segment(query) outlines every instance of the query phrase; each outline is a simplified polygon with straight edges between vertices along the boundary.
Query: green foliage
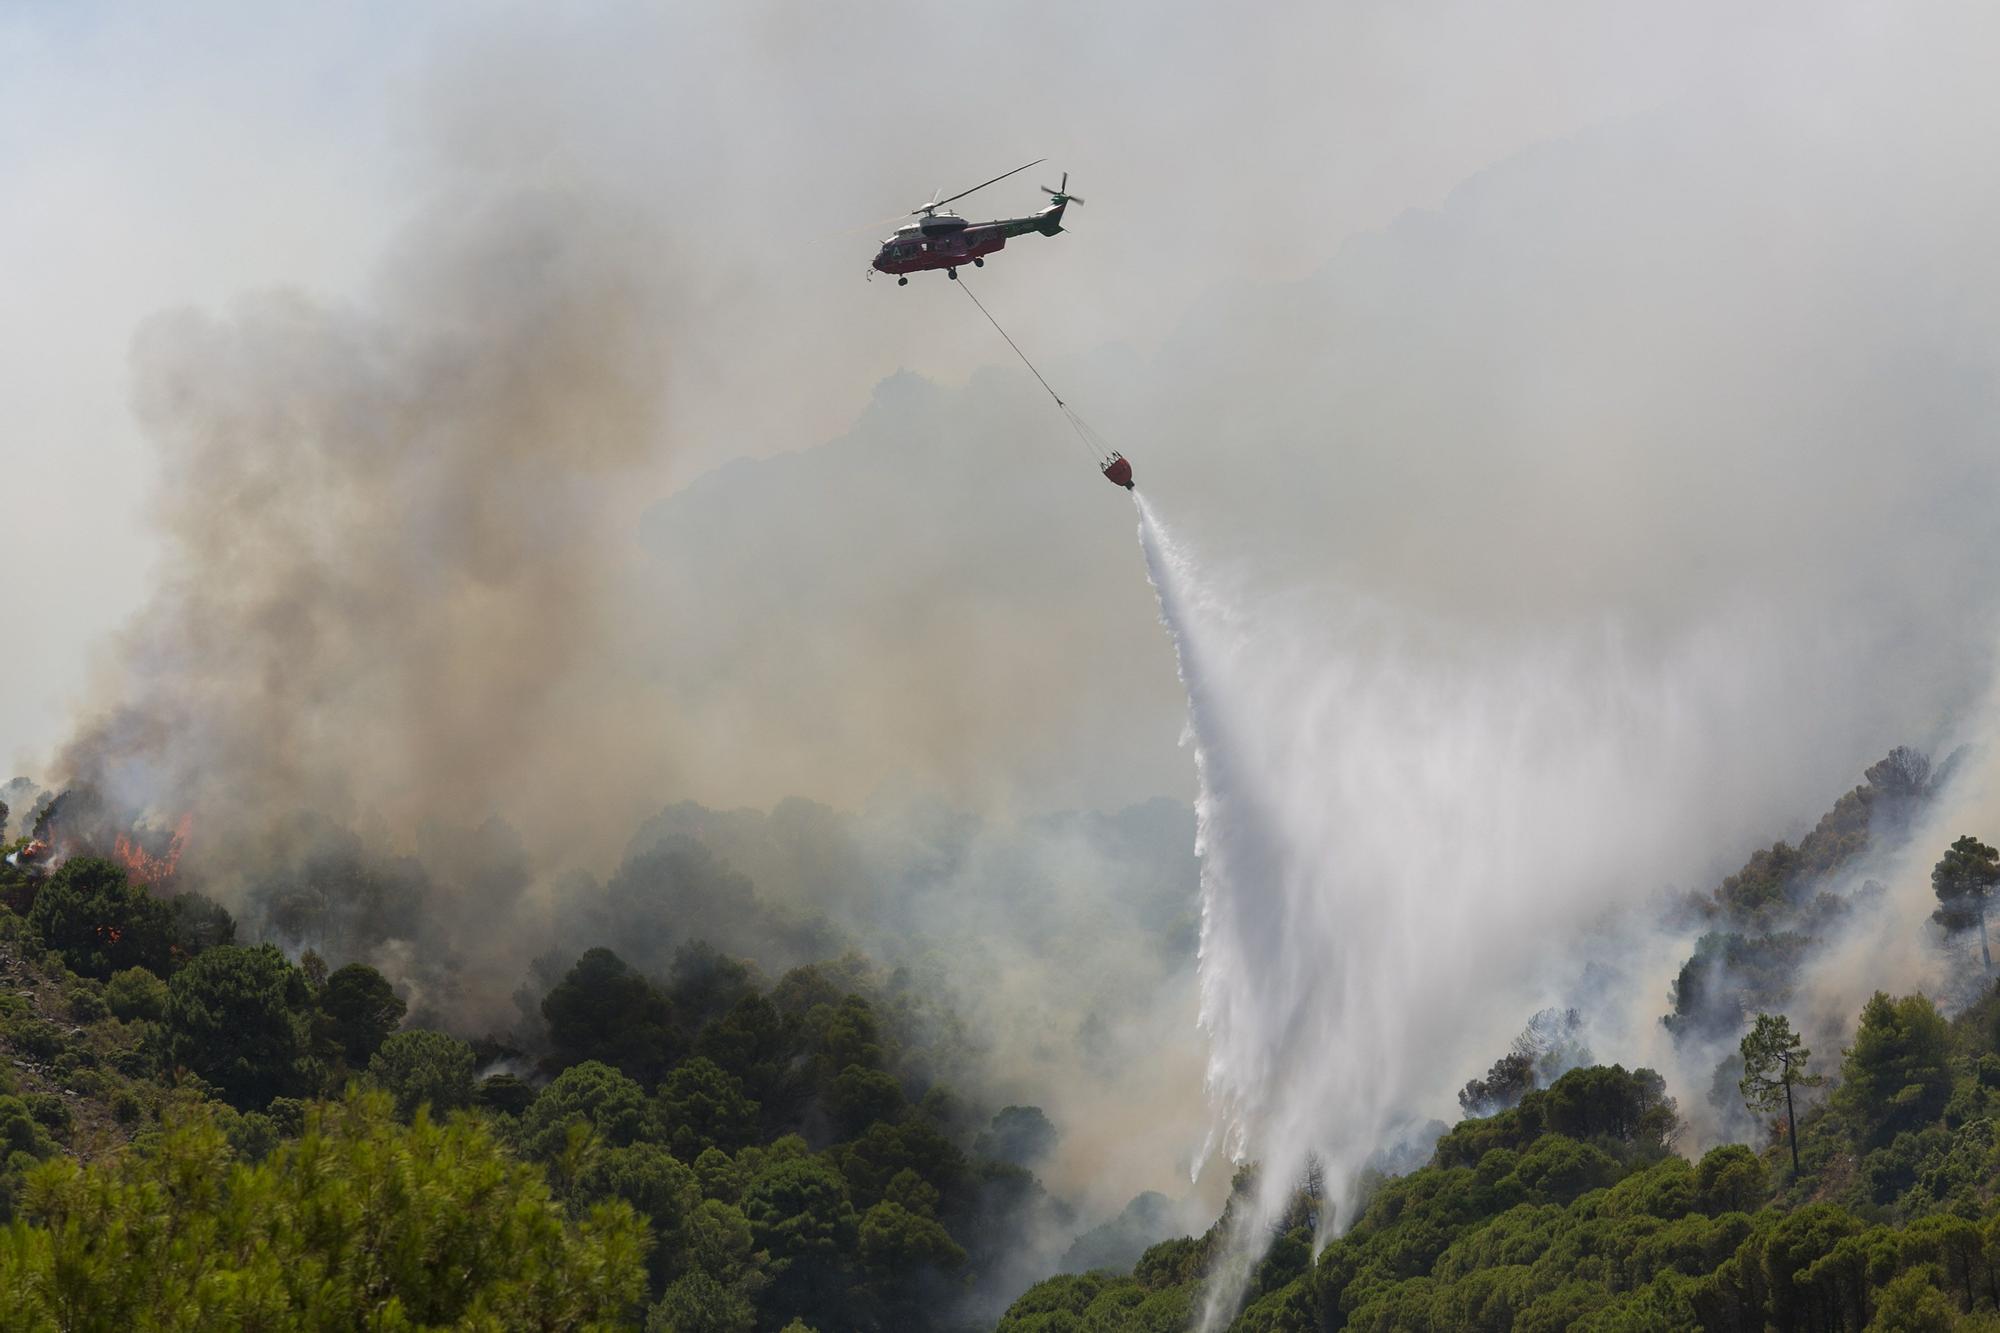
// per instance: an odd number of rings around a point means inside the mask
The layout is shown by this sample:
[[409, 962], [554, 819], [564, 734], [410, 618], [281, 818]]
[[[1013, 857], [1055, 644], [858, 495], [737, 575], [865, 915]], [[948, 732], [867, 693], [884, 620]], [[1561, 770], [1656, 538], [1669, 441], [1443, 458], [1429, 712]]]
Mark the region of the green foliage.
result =
[[1940, 1117], [1950, 1091], [1949, 1036], [1945, 1021], [1929, 998], [1917, 994], [1894, 1000], [1877, 991], [1863, 1008], [1854, 1044], [1846, 1053], [1838, 1099], [1857, 1120], [1866, 1146], [1884, 1145], [1900, 1131], [1920, 1128]]
[[1510, 1051], [1495, 1061], [1485, 1077], [1470, 1080], [1457, 1096], [1462, 1110], [1468, 1115], [1483, 1115], [1507, 1108], [1517, 1103], [1523, 1095], [1537, 1087], [1535, 1061], [1530, 1053], [1519, 1051]]
[[676, 1280], [649, 1310], [645, 1327], [647, 1333], [752, 1333], [756, 1326], [755, 1310], [749, 1301], [698, 1268]]
[[398, 1116], [406, 1120], [414, 1116], [420, 1106], [428, 1106], [435, 1116], [470, 1105], [473, 1099], [474, 1053], [468, 1044], [444, 1033], [418, 1029], [394, 1034], [383, 1043], [368, 1065], [368, 1079], [392, 1095]]
[[824, 1315], [846, 1283], [843, 1270], [856, 1245], [858, 1223], [842, 1174], [826, 1162], [815, 1158], [792, 1156], [774, 1162], [756, 1175], [745, 1189], [743, 1208], [756, 1248], [769, 1254], [774, 1280], [766, 1308], [778, 1317]]
[[1751, 1014], [1760, 1010], [1776, 1012], [1788, 1006], [1805, 952], [1849, 911], [1853, 898], [1832, 892], [1835, 872], [1850, 865], [1879, 839], [1899, 840], [1908, 830], [1913, 816], [1937, 789], [1927, 756], [1900, 746], [1866, 771], [1864, 784], [1843, 795], [1796, 848], [1782, 842], [1756, 852], [1711, 894], [1691, 901], [1694, 914], [1716, 927], [1704, 935], [1676, 978], [1672, 990], [1673, 1011], [1663, 1020], [1676, 1037], [1737, 1035]]
[[1733, 932], [1712, 932], [1703, 936], [1678, 974], [1672, 988], [1674, 1011], [1662, 1021], [1676, 1037], [1740, 1031], [1748, 1015], [1757, 1009], [1781, 1007], [1790, 996], [1793, 976], [1812, 943], [1812, 936], [1798, 931], [1771, 931], [1750, 935]]
[[906, 1120], [896, 1124], [877, 1122], [852, 1141], [829, 1150], [828, 1157], [840, 1167], [858, 1205], [866, 1207], [885, 1197], [891, 1184], [907, 1169], [939, 1191], [943, 1209], [950, 1211], [964, 1204], [977, 1184], [965, 1154], [946, 1136], [927, 1121]]
[[[1846, 1062], [1851, 1088], [1812, 1112], [1824, 1126], [1810, 1137], [1822, 1198], [1796, 1187], [1774, 1201], [1768, 1161], [1742, 1144], [1713, 1148], [1695, 1165], [1669, 1153], [1671, 1104], [1653, 1075], [1610, 1068], [1575, 1071], [1506, 1112], [1461, 1124], [1440, 1140], [1430, 1166], [1381, 1183], [1349, 1230], [1308, 1265], [1310, 1235], [1301, 1229], [1276, 1238], [1251, 1274], [1244, 1308], [1231, 1326], [1240, 1333], [1305, 1333], [1325, 1329], [1592, 1330], [2000, 1328], [2000, 1122], [1982, 1113], [1951, 1120], [1941, 1107], [1973, 1103], [1985, 1088], [1980, 1057], [1950, 1058], [1953, 1042], [1983, 1053], [1991, 1048], [1992, 1014], [1968, 1011], [1954, 1035], [1924, 998], [1873, 997]], [[1143, 1327], [1135, 1313], [1168, 1292], [1187, 1310], [1197, 1302], [1227, 1219], [1208, 1235], [1154, 1246], [1125, 1278], [1097, 1273], [1042, 1282], [1016, 1301], [999, 1325], [1004, 1331]], [[1779, 1082], [1788, 1062], [1797, 1083], [1805, 1053], [1779, 1019], [1765, 1024], [1745, 1066]]]
[[310, 1093], [317, 1081], [317, 1067], [310, 1054], [310, 993], [303, 975], [269, 944], [255, 947], [221, 946], [204, 952], [174, 974], [169, 986], [168, 1021], [173, 1059], [219, 1089], [227, 1100], [240, 1109], [258, 1109], [275, 1097]]
[[126, 967], [144, 967], [163, 977], [170, 971], [175, 912], [168, 902], [152, 897], [143, 886], [131, 883], [121, 865], [98, 857], [73, 857], [49, 875], [38, 891], [28, 920], [44, 943], [60, 955], [70, 971], [101, 980]]
[[827, 1074], [835, 1074], [851, 1066], [867, 1069], [881, 1069], [887, 1064], [887, 1056], [880, 1027], [872, 1006], [861, 995], [849, 993], [836, 1004], [817, 1004], [807, 1011], [805, 1025], [817, 1061]]
[[552, 1161], [564, 1153], [572, 1125], [585, 1125], [605, 1146], [622, 1147], [654, 1132], [655, 1116], [642, 1087], [619, 1071], [600, 1062], [591, 1061], [571, 1067], [545, 1087], [522, 1118], [522, 1144], [531, 1155]]
[[235, 943], [235, 923], [230, 913], [219, 904], [196, 892], [184, 892], [169, 900], [173, 911], [173, 938], [176, 957], [182, 960], [196, 956], [209, 949]]
[[1059, 1135], [1041, 1108], [1033, 1106], [1008, 1106], [995, 1113], [987, 1129], [974, 1144], [975, 1151], [981, 1155], [1016, 1166], [1032, 1168], [1054, 1150]]
[[1761, 1159], [1745, 1145], [1731, 1144], [1711, 1149], [1701, 1160], [1697, 1169], [1698, 1206], [1711, 1217], [1730, 1212], [1754, 1212], [1768, 1200], [1770, 1193], [1770, 1172]]
[[1477, 1166], [1493, 1148], [1523, 1150], [1547, 1132], [1582, 1140], [1599, 1140], [1622, 1155], [1659, 1153], [1670, 1143], [1677, 1129], [1676, 1104], [1666, 1095], [1664, 1080], [1651, 1069], [1628, 1070], [1616, 1065], [1585, 1067], [1568, 1072], [1548, 1088], [1526, 1094], [1518, 1105], [1487, 1119], [1465, 1121], [1440, 1140], [1435, 1151], [1439, 1164]]
[[666, 996], [607, 948], [593, 948], [584, 953], [564, 978], [540, 1003], [560, 1067], [595, 1060], [615, 1067], [645, 1084], [658, 1082], [685, 1044]]
[[754, 1142], [758, 1131], [758, 1104], [745, 1096], [739, 1080], [705, 1057], [696, 1056], [677, 1066], [661, 1085], [657, 1099], [660, 1126], [669, 1134], [669, 1144], [676, 1155], [692, 1160], [709, 1147], [732, 1151]]
[[1787, 1134], [1795, 1172], [1798, 1168], [1797, 1132], [1793, 1090], [1818, 1086], [1824, 1079], [1808, 1071], [1809, 1052], [1783, 1015], [1759, 1014], [1751, 1031], [1743, 1039], [1739, 1048], [1743, 1071], [1738, 1087], [1745, 1103], [1752, 1111], [1772, 1112], [1783, 1106], [1786, 1111]]
[[1784, 902], [1789, 887], [1804, 868], [1804, 856], [1781, 840], [1769, 848], [1756, 850], [1742, 869], [1726, 878], [1716, 892], [1717, 901], [1725, 906], [1731, 916], [1738, 919], [1750, 918]]
[[321, 1035], [326, 1044], [351, 1068], [362, 1069], [402, 1022], [408, 1008], [383, 976], [373, 968], [358, 963], [345, 965], [329, 974], [316, 999], [322, 1016]]
[[642, 1292], [644, 1232], [624, 1204], [605, 1204], [580, 1223], [566, 1223], [533, 1169], [509, 1160], [477, 1122], [396, 1124], [385, 1097], [364, 1094], [313, 1114], [302, 1137], [255, 1166], [231, 1166], [228, 1145], [212, 1117], [190, 1111], [142, 1151], [89, 1167], [61, 1158], [30, 1171], [19, 1207], [25, 1221], [0, 1240], [0, 1289], [13, 1327], [151, 1329], [195, 1327], [285, 1329], [467, 1327], [613, 1328]]
[[126, 1022], [141, 1021], [157, 1022], [166, 1019], [169, 998], [167, 984], [152, 972], [144, 968], [134, 967], [115, 973], [106, 984], [104, 998], [112, 1015]]
[[537, 1094], [534, 1088], [515, 1075], [503, 1072], [483, 1079], [476, 1090], [475, 1098], [478, 1105], [497, 1114], [522, 1115], [533, 1103]]
[[729, 1203], [712, 1198], [702, 1200], [687, 1221], [685, 1263], [731, 1284], [741, 1284], [748, 1278], [758, 1276], [754, 1271], [758, 1263], [751, 1225], [741, 1209]]
[[726, 1012], [703, 1029], [695, 1043], [695, 1051], [741, 1081], [745, 1095], [760, 1105], [764, 1130], [769, 1133], [789, 1125], [809, 1092], [804, 1072], [793, 1070], [793, 1056], [800, 1048], [803, 1036], [798, 1020], [786, 1018], [768, 998], [755, 994], [742, 997]]
[[1891, 1281], [1877, 1298], [1875, 1318], [1867, 1325], [1868, 1333], [1949, 1333], [1959, 1326], [1958, 1312], [1938, 1288], [1940, 1275], [1935, 1270], [1910, 1269]]
[[890, 1281], [903, 1281], [926, 1268], [949, 1270], [965, 1263], [966, 1253], [936, 1220], [886, 1200], [869, 1209], [859, 1222], [859, 1251], [863, 1264], [872, 1272]]
[[56, 1144], [42, 1118], [38, 1117], [28, 1101], [19, 1096], [0, 1096], [0, 1162], [9, 1161], [16, 1153], [37, 1159], [51, 1156], [56, 1150]]
[[616, 1198], [630, 1205], [651, 1227], [654, 1243], [649, 1264], [652, 1291], [656, 1292], [687, 1267], [691, 1223], [702, 1202], [701, 1188], [693, 1171], [656, 1143], [640, 1142], [621, 1148], [610, 1148], [593, 1153], [576, 1176], [568, 1197], [573, 1209], [581, 1209]]
[[862, 1132], [876, 1122], [892, 1122], [899, 1119], [907, 1103], [899, 1082], [885, 1071], [850, 1064], [841, 1070], [826, 1090], [825, 1103], [833, 1119], [836, 1132], [842, 1137], [850, 1137]]
[[1934, 892], [1941, 903], [1933, 917], [1949, 934], [1978, 926], [1985, 965], [1990, 969], [1992, 964], [1986, 940], [1985, 924], [1988, 908], [1996, 886], [2000, 886], [2000, 851], [1968, 835], [1958, 838], [1934, 867], [1931, 876]]
[[696, 941], [680, 947], [675, 953], [670, 980], [670, 998], [675, 1010], [697, 1028], [721, 1016], [756, 992], [751, 969], [741, 961], [725, 956], [705, 941]]
[[1188, 1288], [1149, 1289], [1145, 1284], [1105, 1273], [1058, 1276], [1035, 1285], [1010, 1307], [997, 1326], [996, 1333], [1129, 1333], [1182, 1333], [1193, 1324], [1197, 1308]]

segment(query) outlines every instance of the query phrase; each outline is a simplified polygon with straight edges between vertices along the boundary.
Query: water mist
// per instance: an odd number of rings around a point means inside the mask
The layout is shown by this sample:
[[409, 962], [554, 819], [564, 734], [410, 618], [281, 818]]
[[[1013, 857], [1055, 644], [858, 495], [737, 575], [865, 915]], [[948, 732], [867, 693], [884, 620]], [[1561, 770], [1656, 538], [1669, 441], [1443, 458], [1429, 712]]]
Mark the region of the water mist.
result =
[[[1206, 1075], [1218, 1146], [1233, 1160], [1258, 1164], [1254, 1187], [1233, 1209], [1225, 1248], [1211, 1274], [1204, 1329], [1228, 1323], [1277, 1220], [1312, 1167], [1322, 1170], [1321, 1242], [1352, 1223], [1360, 1178], [1375, 1154], [1421, 1138], [1426, 1121], [1457, 1115], [1452, 1091], [1483, 1068], [1539, 1006], [1575, 1002], [1591, 954], [1625, 953], [1617, 923], [1688, 856], [1727, 793], [1731, 748], [1762, 743], [1749, 703], [1766, 696], [1728, 643], [1705, 640], [1643, 664], [1607, 630], [1534, 645], [1470, 644], [1358, 603], [1329, 615], [1275, 594], [1238, 594], [1203, 573], [1141, 498], [1139, 533], [1163, 621], [1176, 647], [1199, 777], [1197, 849], [1201, 858], [1200, 1021], [1209, 1042]], [[1659, 995], [1648, 988], [1626, 1015], [1593, 1005], [1587, 1034], [1603, 1059], [1655, 1060]]]

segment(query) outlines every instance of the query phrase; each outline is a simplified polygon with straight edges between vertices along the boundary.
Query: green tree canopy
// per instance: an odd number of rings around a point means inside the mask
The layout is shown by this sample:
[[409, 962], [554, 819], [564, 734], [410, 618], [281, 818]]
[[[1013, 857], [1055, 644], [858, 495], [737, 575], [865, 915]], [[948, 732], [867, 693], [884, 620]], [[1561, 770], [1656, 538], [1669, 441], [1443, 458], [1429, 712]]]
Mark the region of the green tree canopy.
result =
[[544, 1088], [522, 1118], [522, 1142], [528, 1153], [552, 1161], [565, 1151], [571, 1124], [584, 1123], [610, 1147], [623, 1147], [654, 1130], [654, 1118], [644, 1088], [618, 1070], [601, 1062], [591, 1061], [570, 1067]]
[[759, 1103], [767, 1131], [791, 1127], [809, 1089], [802, 1073], [792, 1068], [793, 1057], [800, 1051], [802, 1035], [796, 1020], [786, 1018], [768, 998], [755, 994], [746, 996], [702, 1030], [695, 1044], [696, 1053], [708, 1058], [742, 1082], [746, 1096]]
[[1940, 905], [1933, 918], [1950, 933], [1978, 926], [1984, 965], [1990, 970], [1992, 963], [1986, 930], [1987, 909], [1996, 886], [2000, 886], [2000, 851], [1968, 835], [1958, 838], [1932, 870], [1931, 881]]
[[684, 1275], [669, 1286], [647, 1314], [646, 1333], [751, 1333], [756, 1327], [755, 1309], [746, 1298], [697, 1268]]
[[750, 966], [718, 951], [705, 941], [698, 940], [676, 949], [670, 974], [669, 994], [674, 1008], [692, 1028], [698, 1028], [720, 1016], [756, 990]]
[[1894, 1000], [1878, 990], [1864, 1006], [1853, 1046], [1845, 1054], [1838, 1100], [1858, 1121], [1869, 1147], [1885, 1143], [1900, 1131], [1919, 1128], [1938, 1118], [1950, 1093], [1949, 1032], [1945, 1021], [1932, 1002], [1920, 993]]
[[259, 1109], [276, 1096], [301, 1096], [311, 1091], [318, 1075], [310, 1054], [310, 992], [303, 975], [273, 945], [253, 947], [223, 946], [206, 951], [175, 973], [169, 985], [168, 1017], [173, 1058], [221, 1090], [226, 1099], [240, 1109]]
[[846, 1257], [854, 1251], [858, 1221], [840, 1172], [819, 1157], [787, 1156], [763, 1169], [746, 1188], [743, 1206], [757, 1248], [770, 1254], [777, 1279], [770, 1300], [770, 1313], [778, 1319], [798, 1315], [826, 1315], [843, 1285], [842, 1270]]
[[64, 863], [40, 886], [28, 919], [47, 946], [61, 954], [70, 971], [104, 980], [117, 971], [138, 965], [164, 977], [171, 971], [175, 913], [167, 901], [152, 897], [143, 886], [132, 883], [120, 865], [98, 857], [74, 857]]
[[178, 961], [191, 958], [211, 948], [235, 943], [236, 924], [230, 913], [220, 904], [197, 892], [187, 891], [168, 899], [173, 912], [173, 943]]
[[395, 1123], [385, 1096], [364, 1093], [309, 1115], [303, 1136], [253, 1167], [231, 1166], [229, 1144], [212, 1116], [191, 1111], [148, 1148], [87, 1167], [63, 1158], [34, 1169], [24, 1191], [23, 1214], [34, 1226], [18, 1228], [0, 1243], [0, 1284], [10, 1325], [38, 1329], [284, 1328], [288, 1329], [547, 1328], [609, 1330], [620, 1325], [643, 1291], [644, 1229], [623, 1203], [604, 1204], [579, 1223], [565, 1223], [534, 1167], [511, 1161], [476, 1121]]
[[1738, 1087], [1746, 1104], [1751, 1110], [1769, 1113], [1784, 1105], [1794, 1173], [1799, 1169], [1794, 1088], [1819, 1086], [1823, 1078], [1807, 1071], [1810, 1054], [1783, 1015], [1759, 1014], [1751, 1032], [1739, 1044], [1744, 1071]]
[[565, 1066], [592, 1060], [612, 1065], [645, 1084], [657, 1083], [685, 1045], [667, 997], [609, 949], [599, 947], [587, 950], [541, 1004], [558, 1064]]
[[975, 1150], [982, 1155], [1016, 1166], [1032, 1168], [1055, 1149], [1058, 1137], [1057, 1132], [1040, 1107], [1015, 1105], [1003, 1108], [994, 1115], [987, 1129], [975, 1142]]
[[353, 962], [330, 973], [318, 997], [324, 1039], [351, 1068], [362, 1069], [403, 1020], [408, 1007], [377, 969]]
[[696, 1056], [677, 1066], [662, 1083], [658, 1096], [659, 1121], [675, 1154], [689, 1161], [711, 1146], [730, 1152], [756, 1141], [759, 1105], [745, 1096], [741, 1082], [708, 1058]]
[[367, 1066], [368, 1078], [393, 1096], [398, 1116], [404, 1119], [412, 1118], [420, 1106], [428, 1105], [436, 1116], [471, 1105], [474, 1094], [473, 1076], [476, 1055], [467, 1043], [442, 1032], [414, 1029], [389, 1036]]
[[104, 998], [112, 1014], [123, 1021], [161, 1021], [166, 1017], [168, 1005], [168, 986], [156, 975], [146, 968], [132, 967], [114, 974], [107, 983]]
[[579, 1174], [575, 1184], [575, 1200], [585, 1206], [612, 1199], [622, 1200], [649, 1222], [655, 1241], [651, 1262], [656, 1292], [681, 1271], [687, 1260], [690, 1221], [702, 1202], [702, 1190], [693, 1170], [656, 1143], [640, 1141], [625, 1147], [606, 1149], [595, 1154]]

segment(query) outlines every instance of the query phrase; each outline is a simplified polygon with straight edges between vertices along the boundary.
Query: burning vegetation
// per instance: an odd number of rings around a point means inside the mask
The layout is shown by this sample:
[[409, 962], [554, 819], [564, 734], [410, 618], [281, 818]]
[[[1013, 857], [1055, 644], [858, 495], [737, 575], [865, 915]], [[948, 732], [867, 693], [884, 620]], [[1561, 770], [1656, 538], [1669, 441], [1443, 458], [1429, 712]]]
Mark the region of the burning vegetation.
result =
[[170, 835], [163, 851], [155, 852], [148, 850], [144, 834], [137, 831], [117, 834], [114, 841], [113, 856], [126, 870], [129, 877], [140, 885], [156, 886], [172, 879], [193, 828], [193, 814], [182, 815]]

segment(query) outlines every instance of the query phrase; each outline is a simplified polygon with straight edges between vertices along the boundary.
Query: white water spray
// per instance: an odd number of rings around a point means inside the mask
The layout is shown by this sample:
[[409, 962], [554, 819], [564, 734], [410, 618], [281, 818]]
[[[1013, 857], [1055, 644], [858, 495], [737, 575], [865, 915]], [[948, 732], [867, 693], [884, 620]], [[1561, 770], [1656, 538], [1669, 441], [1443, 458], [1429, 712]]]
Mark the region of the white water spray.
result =
[[[1206, 1077], [1221, 1148], [1261, 1168], [1210, 1277], [1203, 1330], [1227, 1324], [1276, 1221], [1312, 1163], [1323, 1167], [1322, 1239], [1352, 1223], [1358, 1182], [1372, 1155], [1418, 1136], [1429, 1118], [1457, 1118], [1453, 1091], [1488, 1063], [1538, 1007], [1580, 1001], [1582, 968], [1593, 947], [1630, 966], [1630, 949], [1603, 941], [1640, 938], [1651, 912], [1624, 912], [1739, 824], [1751, 765], [1727, 762], [1771, 741], [1754, 722], [1777, 683], [1746, 678], [1742, 640], [1706, 639], [1667, 659], [1640, 663], [1607, 632], [1525, 650], [1413, 633], [1401, 619], [1354, 608], [1331, 624], [1279, 599], [1233, 596], [1204, 578], [1141, 498], [1139, 535], [1164, 623], [1176, 645], [1200, 780], [1198, 850], [1202, 859], [1201, 1022], [1210, 1042]], [[1594, 1004], [1588, 1034], [1601, 1059], [1659, 1063], [1660, 988], [1648, 984], [1617, 1013]]]

